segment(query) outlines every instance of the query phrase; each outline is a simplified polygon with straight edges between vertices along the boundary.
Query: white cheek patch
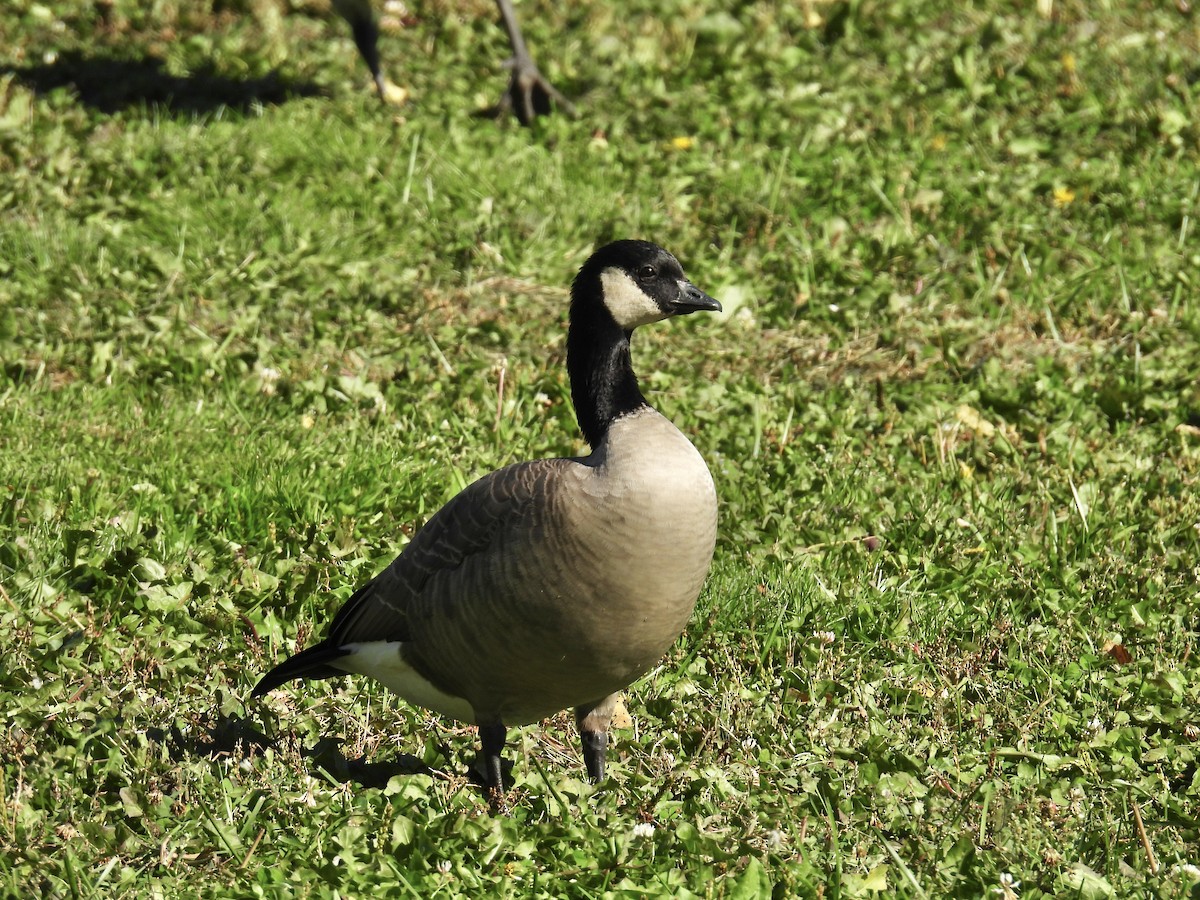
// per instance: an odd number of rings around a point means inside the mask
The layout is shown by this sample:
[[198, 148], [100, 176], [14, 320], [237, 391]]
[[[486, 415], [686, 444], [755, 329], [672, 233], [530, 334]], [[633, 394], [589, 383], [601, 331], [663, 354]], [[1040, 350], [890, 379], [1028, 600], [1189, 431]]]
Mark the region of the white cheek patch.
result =
[[618, 326], [625, 330], [630, 330], [638, 326], [665, 319], [667, 315], [651, 297], [645, 293], [625, 271], [617, 268], [608, 268], [601, 272], [600, 279], [604, 295], [604, 303]]

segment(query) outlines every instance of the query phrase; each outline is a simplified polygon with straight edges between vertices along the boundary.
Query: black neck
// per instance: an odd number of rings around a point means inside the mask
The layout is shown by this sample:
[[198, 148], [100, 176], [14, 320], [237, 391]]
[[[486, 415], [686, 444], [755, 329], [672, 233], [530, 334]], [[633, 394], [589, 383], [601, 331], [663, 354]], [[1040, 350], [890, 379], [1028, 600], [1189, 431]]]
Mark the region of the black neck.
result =
[[572, 305], [567, 344], [567, 363], [576, 415], [585, 439], [594, 448], [600, 443], [614, 420], [647, 405], [632, 368], [630, 350], [630, 333], [622, 331], [603, 307], [576, 301]]

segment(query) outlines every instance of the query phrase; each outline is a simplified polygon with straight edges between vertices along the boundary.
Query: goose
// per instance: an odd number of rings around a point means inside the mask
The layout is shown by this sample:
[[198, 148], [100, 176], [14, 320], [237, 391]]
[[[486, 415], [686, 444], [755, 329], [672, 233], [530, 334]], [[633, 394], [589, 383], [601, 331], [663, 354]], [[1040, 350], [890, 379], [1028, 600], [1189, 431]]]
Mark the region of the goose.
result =
[[576, 415], [590, 455], [515, 463], [476, 480], [436, 512], [388, 567], [353, 594], [336, 615], [324, 640], [275, 666], [252, 690], [256, 698], [296, 678], [322, 679], [351, 673], [373, 678], [412, 704], [479, 727], [484, 785], [493, 797], [503, 796], [502, 757], [508, 727], [536, 722], [573, 707], [587, 775], [595, 783], [604, 779], [608, 732], [620, 692], [652, 668], [670, 648], [688, 622], [714, 556], [718, 501], [710, 471], [692, 443], [644, 399], [631, 364], [630, 335], [637, 326], [699, 311], [721, 311], [720, 303], [691, 284], [675, 257], [654, 243], [622, 239], [601, 248], [588, 258], [572, 284], [567, 343], [567, 367]]
[[[512, 111], [523, 125], [529, 125], [537, 115], [549, 112], [552, 100], [573, 116], [574, 107], [541, 73], [533, 61], [521, 32], [511, 0], [495, 0], [508, 36], [513, 55], [507, 64], [512, 72], [509, 86], [496, 108], [497, 114]], [[380, 99], [386, 103], [394, 90], [384, 75], [378, 51], [379, 25], [371, 0], [332, 0], [333, 8], [350, 26], [354, 41], [373, 78]]]

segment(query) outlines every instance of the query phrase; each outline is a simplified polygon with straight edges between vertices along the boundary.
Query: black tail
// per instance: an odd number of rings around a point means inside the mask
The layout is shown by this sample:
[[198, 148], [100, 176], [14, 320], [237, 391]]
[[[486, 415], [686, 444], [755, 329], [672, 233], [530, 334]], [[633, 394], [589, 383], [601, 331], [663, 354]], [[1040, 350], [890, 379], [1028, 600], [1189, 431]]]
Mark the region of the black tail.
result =
[[322, 679], [343, 675], [348, 673], [329, 664], [329, 663], [351, 652], [326, 641], [322, 642], [289, 658], [269, 671], [252, 690], [251, 697], [259, 697], [287, 682], [297, 678]]

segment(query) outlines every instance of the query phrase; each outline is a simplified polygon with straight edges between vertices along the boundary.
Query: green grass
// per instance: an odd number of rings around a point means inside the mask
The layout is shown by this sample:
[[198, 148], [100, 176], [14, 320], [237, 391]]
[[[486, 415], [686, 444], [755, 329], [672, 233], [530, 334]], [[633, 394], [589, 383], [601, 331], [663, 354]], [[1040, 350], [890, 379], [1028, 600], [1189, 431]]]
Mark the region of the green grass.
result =
[[[489, 1], [414, 3], [415, 24], [384, 35], [383, 52], [414, 101], [400, 111], [379, 108], [341, 23], [315, 3], [15, 2], [0, 12], [0, 695], [0, 892], [16, 897], [422, 896], [1197, 897], [1200, 887], [1200, 335], [1200, 28], [1174, 4], [1058, 2], [1047, 19], [1026, 3], [521, 2], [534, 58], [583, 111], [525, 129], [472, 116], [500, 95], [506, 46]], [[508, 461], [580, 450], [563, 367], [566, 285], [591, 248], [618, 235], [660, 241], [731, 314], [643, 329], [634, 350], [645, 388], [709, 459], [722, 501], [718, 557], [694, 619], [673, 653], [626, 697], [635, 725], [618, 733], [608, 784], [587, 786], [568, 715], [512, 734], [515, 782], [508, 816], [495, 816], [465, 774], [477, 738], [360, 680], [314, 683], [245, 703], [256, 678], [326, 624], [341, 601], [404, 546], [408, 535], [463, 484]]]

